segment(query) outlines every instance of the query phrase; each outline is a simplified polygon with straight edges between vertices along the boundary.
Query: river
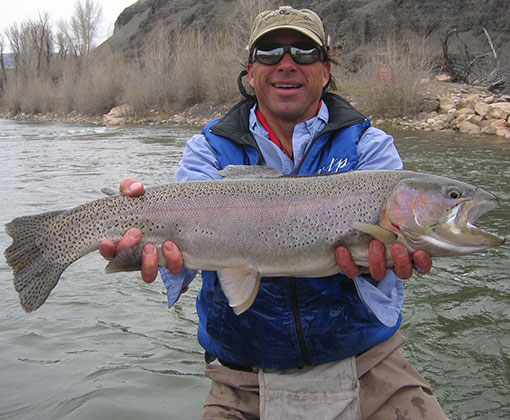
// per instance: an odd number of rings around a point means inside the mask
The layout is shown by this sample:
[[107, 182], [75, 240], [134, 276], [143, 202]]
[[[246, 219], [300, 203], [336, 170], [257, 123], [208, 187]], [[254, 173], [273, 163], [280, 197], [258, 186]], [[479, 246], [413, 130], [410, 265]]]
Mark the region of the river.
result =
[[[96, 253], [90, 253], [68, 269], [46, 303], [33, 314], [23, 313], [12, 285], [12, 273], [2, 259], [0, 263], [0, 291], [2, 298], [0, 313], [0, 419], [198, 419], [210, 384], [203, 374], [203, 353], [196, 339], [197, 319], [194, 301], [201, 283], [196, 280], [171, 310], [167, 309], [165, 290], [161, 280], [149, 285], [142, 282], [138, 273], [102, 274], [105, 261]], [[431, 273], [407, 280], [402, 330], [405, 340], [402, 350], [412, 363], [431, 383], [438, 398], [451, 419], [510, 419], [510, 264], [508, 242], [501, 247], [470, 256], [436, 259]], [[3, 198], [0, 202], [0, 221], [2, 225], [18, 216], [72, 207], [102, 197], [102, 187], [117, 188], [122, 177], [133, 176], [151, 186], [171, 181], [186, 139], [198, 129], [177, 127], [103, 127], [57, 123], [21, 122], [0, 119], [0, 177], [4, 179]], [[394, 132], [406, 169], [426, 171], [462, 179], [479, 185], [494, 192], [503, 204], [476, 224], [508, 238], [510, 229], [510, 142], [494, 137], [477, 137], [445, 133]], [[11, 242], [3, 230], [0, 234], [0, 246], [4, 250]]]

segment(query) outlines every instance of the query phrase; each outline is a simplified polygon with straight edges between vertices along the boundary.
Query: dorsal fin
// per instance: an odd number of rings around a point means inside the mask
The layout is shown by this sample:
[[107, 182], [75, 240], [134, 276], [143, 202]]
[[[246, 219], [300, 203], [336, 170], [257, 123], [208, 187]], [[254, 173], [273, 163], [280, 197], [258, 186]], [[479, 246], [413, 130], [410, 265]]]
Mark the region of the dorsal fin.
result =
[[276, 169], [271, 167], [256, 165], [258, 166], [242, 165], [228, 165], [223, 169], [217, 172], [220, 175], [225, 179], [256, 179], [267, 178], [272, 179], [279, 178], [285, 176], [285, 175]]

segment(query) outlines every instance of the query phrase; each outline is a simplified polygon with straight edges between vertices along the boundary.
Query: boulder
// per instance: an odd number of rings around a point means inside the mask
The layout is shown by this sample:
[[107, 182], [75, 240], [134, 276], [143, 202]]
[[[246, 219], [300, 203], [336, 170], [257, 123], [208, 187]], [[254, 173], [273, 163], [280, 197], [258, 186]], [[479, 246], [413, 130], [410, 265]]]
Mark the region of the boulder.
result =
[[510, 138], [510, 129], [506, 127], [497, 127], [496, 130], [496, 135], [501, 137]]
[[441, 112], [446, 113], [450, 111], [451, 109], [455, 109], [456, 108], [456, 104], [454, 100], [449, 97], [441, 97], [440, 100], [439, 104], [439, 108]]
[[496, 119], [498, 120], [493, 120], [491, 124], [489, 125], [492, 127], [506, 127], [507, 125], [507, 124], [506, 120], [502, 119]]
[[465, 120], [473, 124], [480, 125], [480, 124], [483, 119], [483, 117], [479, 115], [471, 115]]
[[484, 102], [477, 102], [474, 107], [475, 113], [482, 117], [483, 119], [487, 114], [489, 105]]
[[479, 126], [483, 128], [490, 127], [492, 123], [493, 123], [498, 120], [492, 119], [484, 119], [486, 120], [482, 120], [479, 124]]
[[441, 120], [435, 120], [430, 126], [433, 131], [439, 131], [444, 129], [447, 128], [447, 125], [445, 121]]
[[481, 130], [479, 126], [475, 124], [473, 124], [467, 121], [464, 121], [460, 123], [458, 127], [460, 132], [462, 133], [469, 134], [480, 134]]
[[456, 113], [456, 116], [466, 115], [470, 115], [474, 114], [474, 110], [470, 108], [460, 108], [462, 109], [458, 109]]
[[129, 118], [133, 113], [132, 107], [129, 105], [123, 105], [117, 106], [112, 108], [108, 114], [103, 115], [103, 123], [107, 125], [122, 125], [127, 123]]
[[503, 102], [501, 103], [494, 103], [489, 105], [487, 114], [492, 118], [497, 119], [505, 119], [505, 120], [509, 117], [510, 113], [510, 102]]
[[442, 82], [448, 83], [452, 82], [452, 77], [448, 74], [439, 74], [441, 75], [436, 75], [435, 77], [437, 81]]

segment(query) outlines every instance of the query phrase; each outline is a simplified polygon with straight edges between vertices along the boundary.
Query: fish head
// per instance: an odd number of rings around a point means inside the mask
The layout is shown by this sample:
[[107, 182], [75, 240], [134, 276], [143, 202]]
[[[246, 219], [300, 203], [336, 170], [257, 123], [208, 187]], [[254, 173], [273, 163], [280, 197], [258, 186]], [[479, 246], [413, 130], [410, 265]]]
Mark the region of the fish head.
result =
[[505, 240], [493, 234], [478, 228], [472, 225], [479, 217], [498, 206], [499, 202], [498, 198], [491, 193], [473, 185], [459, 181], [434, 175], [420, 174], [419, 177], [406, 178], [399, 182], [387, 198], [381, 225], [395, 233], [410, 251], [421, 249], [428, 251], [431, 256], [464, 255], [501, 245]]

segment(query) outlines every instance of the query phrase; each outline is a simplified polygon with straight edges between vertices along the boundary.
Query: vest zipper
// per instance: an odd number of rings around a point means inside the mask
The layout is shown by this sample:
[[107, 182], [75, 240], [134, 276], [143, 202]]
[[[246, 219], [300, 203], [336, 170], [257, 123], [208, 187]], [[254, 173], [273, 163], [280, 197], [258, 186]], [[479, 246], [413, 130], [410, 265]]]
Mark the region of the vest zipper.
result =
[[310, 356], [307, 348], [301, 321], [298, 304], [297, 295], [297, 282], [296, 278], [291, 278], [290, 281], [291, 297], [293, 314], [297, 332], [300, 349], [305, 365], [310, 365], [312, 364]]

